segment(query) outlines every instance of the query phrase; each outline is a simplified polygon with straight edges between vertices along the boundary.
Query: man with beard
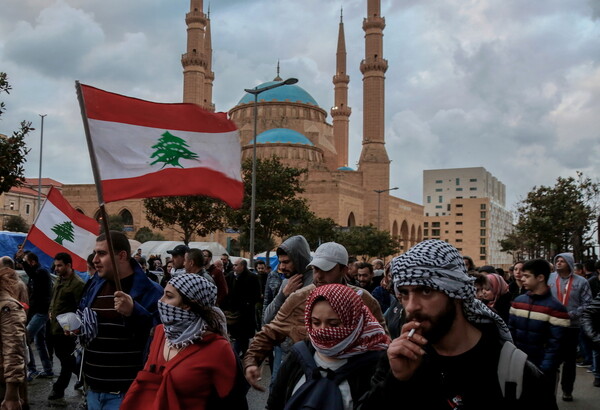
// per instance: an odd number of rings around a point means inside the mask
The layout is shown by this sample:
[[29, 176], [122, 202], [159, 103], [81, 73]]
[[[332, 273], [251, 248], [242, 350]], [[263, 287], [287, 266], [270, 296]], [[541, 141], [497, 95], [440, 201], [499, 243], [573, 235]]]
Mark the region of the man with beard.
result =
[[[515, 409], [558, 409], [551, 388], [545, 383], [541, 373], [532, 363], [524, 362], [523, 368], [508, 367], [507, 362], [500, 360], [501, 350], [512, 340], [507, 327], [499, 317], [475, 297], [475, 291], [461, 256], [454, 247], [440, 240], [428, 240], [418, 244], [407, 252], [395, 258], [392, 263], [394, 288], [406, 311], [406, 322], [402, 327], [401, 334], [388, 348], [388, 360], [381, 361], [370, 392], [361, 400], [361, 409], [382, 409], [397, 397], [406, 409], [504, 409], [510, 406]], [[523, 380], [520, 384], [502, 383], [498, 370], [520, 372]]]

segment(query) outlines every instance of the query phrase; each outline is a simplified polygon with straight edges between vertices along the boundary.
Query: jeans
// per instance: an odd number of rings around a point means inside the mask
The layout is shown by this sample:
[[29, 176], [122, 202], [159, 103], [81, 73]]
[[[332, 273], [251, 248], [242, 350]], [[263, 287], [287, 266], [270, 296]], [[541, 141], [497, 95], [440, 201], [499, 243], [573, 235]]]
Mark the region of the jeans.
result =
[[592, 353], [592, 345], [590, 340], [583, 330], [584, 329], [580, 329], [579, 347], [579, 351], [582, 358], [583, 364], [591, 364], [593, 360]]
[[125, 392], [121, 392], [116, 394], [112, 393], [97, 392], [92, 390], [88, 390], [86, 398], [87, 398], [87, 410], [118, 410], [124, 397]]
[[[52, 362], [49, 357], [45, 340], [45, 332], [46, 324], [49, 316], [37, 313], [32, 316], [32, 317], [27, 326], [27, 335], [29, 345], [33, 341], [35, 341], [36, 348], [42, 364], [44, 371], [48, 373], [52, 373]], [[27, 368], [32, 371], [36, 371], [36, 362], [32, 351], [31, 354], [30, 361]]]
[[272, 387], [276, 379], [277, 375], [282, 363], [282, 355], [283, 355], [282, 351], [281, 346], [277, 345], [278, 346], [274, 346], [272, 359], [272, 371], [271, 382], [270, 386]]

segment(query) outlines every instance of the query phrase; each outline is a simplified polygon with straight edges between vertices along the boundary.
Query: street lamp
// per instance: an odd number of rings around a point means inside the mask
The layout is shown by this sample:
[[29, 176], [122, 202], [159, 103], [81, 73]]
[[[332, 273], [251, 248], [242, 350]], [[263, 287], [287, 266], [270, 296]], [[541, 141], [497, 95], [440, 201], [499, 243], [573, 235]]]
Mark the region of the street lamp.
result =
[[398, 187], [394, 187], [394, 188], [385, 189], [381, 190], [374, 190], [378, 195], [378, 200], [377, 225], [377, 229], [380, 230], [380, 199], [381, 193], [388, 192], [390, 191], [399, 189]]
[[42, 175], [42, 157], [43, 143], [44, 121], [44, 117], [48, 115], [46, 114], [38, 114], [41, 118], [41, 127], [40, 150], [39, 168], [38, 191], [38, 210], [37, 208], [38, 214], [41, 208], [41, 197]]
[[289, 78], [284, 81], [259, 88], [257, 87], [250, 89], [245, 89], [244, 91], [250, 94], [254, 95], [254, 135], [253, 146], [252, 169], [251, 207], [250, 236], [250, 264], [253, 269], [254, 266], [254, 250], [255, 228], [256, 196], [256, 170], [257, 156], [256, 152], [257, 146], [257, 109], [258, 95], [263, 92], [269, 90], [286, 85], [291, 85], [297, 83], [299, 79], [293, 78]]

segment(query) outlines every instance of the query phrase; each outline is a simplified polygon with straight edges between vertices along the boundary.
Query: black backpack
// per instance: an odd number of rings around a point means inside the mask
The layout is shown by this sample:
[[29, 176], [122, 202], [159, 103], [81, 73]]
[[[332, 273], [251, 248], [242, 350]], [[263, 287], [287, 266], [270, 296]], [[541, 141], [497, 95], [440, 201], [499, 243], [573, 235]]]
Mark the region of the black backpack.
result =
[[[378, 360], [379, 352], [366, 352], [349, 359], [347, 363], [335, 371], [318, 367], [311, 352], [305, 342], [298, 342], [292, 348], [293, 353], [297, 355], [305, 375], [306, 381], [290, 398], [286, 403], [285, 410], [309, 409], [334, 410], [343, 410], [343, 405], [342, 396], [339, 388], [339, 384], [348, 378], [351, 373], [359, 369], [368, 363], [372, 363]], [[320, 372], [326, 372], [325, 376]]]

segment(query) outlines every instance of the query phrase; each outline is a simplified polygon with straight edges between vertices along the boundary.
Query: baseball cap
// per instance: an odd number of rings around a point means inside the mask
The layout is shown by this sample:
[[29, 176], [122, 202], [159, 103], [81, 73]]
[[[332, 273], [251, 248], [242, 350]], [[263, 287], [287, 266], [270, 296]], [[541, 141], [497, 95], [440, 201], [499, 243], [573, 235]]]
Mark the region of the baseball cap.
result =
[[170, 250], [167, 250], [167, 253], [175, 256], [176, 255], [185, 255], [185, 253], [189, 251], [189, 248], [185, 245], [177, 245], [174, 249]]
[[343, 245], [333, 242], [327, 242], [318, 247], [315, 252], [312, 260], [307, 266], [314, 266], [323, 271], [328, 271], [334, 268], [338, 264], [346, 266], [348, 263], [348, 253]]

